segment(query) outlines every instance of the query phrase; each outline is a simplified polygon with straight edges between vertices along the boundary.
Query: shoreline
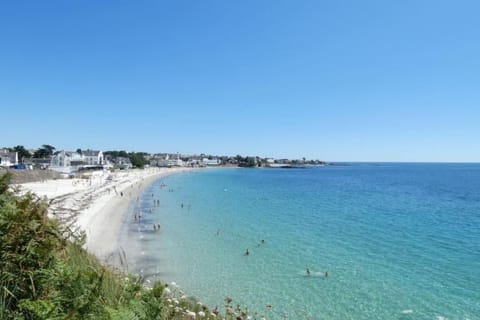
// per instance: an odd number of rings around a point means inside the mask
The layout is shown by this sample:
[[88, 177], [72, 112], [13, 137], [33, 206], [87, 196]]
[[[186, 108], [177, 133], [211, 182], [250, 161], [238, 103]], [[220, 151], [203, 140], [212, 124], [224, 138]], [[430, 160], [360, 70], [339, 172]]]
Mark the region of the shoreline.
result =
[[156, 180], [162, 177], [177, 173], [195, 170], [197, 168], [148, 168], [146, 169], [135, 169], [127, 171], [105, 172], [95, 175], [88, 179], [71, 179], [51, 180], [15, 185], [21, 187], [21, 191], [33, 193], [49, 202], [49, 215], [76, 232], [83, 231], [86, 236], [85, 249], [103, 261], [109, 262], [112, 255], [116, 253], [119, 248], [119, 238], [126, 215], [135, 198], [139, 196], [146, 188]]

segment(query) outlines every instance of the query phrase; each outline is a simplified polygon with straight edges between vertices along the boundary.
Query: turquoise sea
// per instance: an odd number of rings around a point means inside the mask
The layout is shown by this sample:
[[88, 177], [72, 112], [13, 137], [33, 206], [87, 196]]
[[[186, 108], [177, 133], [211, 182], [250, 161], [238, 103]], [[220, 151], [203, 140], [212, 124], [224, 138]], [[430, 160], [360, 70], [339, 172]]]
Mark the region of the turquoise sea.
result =
[[[223, 306], [225, 296], [269, 319], [283, 319], [286, 312], [289, 319], [433, 319], [480, 319], [480, 164], [424, 164], [366, 163], [297, 169], [206, 169], [165, 177], [152, 184], [132, 207], [121, 241], [126, 249], [130, 270], [141, 273], [148, 279], [160, 278], [168, 282], [174, 281], [189, 294], [210, 306]], [[161, 224], [161, 231], [153, 231], [153, 223]], [[142, 214], [140, 223], [134, 221], [134, 214]], [[153, 205], [158, 198], [160, 205]], [[244, 255], [248, 247], [250, 255]]]

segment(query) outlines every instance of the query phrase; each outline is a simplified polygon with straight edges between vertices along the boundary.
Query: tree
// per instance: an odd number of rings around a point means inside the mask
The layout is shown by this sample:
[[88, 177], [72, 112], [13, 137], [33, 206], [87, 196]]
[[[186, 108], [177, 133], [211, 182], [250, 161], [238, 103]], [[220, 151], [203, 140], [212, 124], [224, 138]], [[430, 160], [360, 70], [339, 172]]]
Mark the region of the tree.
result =
[[144, 153], [138, 152], [139, 153], [132, 152], [128, 154], [128, 156], [131, 162], [134, 167], [143, 168], [147, 163], [147, 161], [144, 156]]
[[20, 145], [18, 145], [13, 148], [13, 151], [18, 153], [18, 155], [19, 159], [24, 160], [22, 159], [27, 158], [31, 157], [31, 153], [22, 146]]
[[53, 152], [56, 148], [50, 145], [45, 144], [41, 146], [43, 147], [42, 148], [46, 150], [47, 150], [48, 154], [49, 155], [51, 155], [49, 156], [53, 155]]
[[53, 156], [53, 152], [56, 148], [50, 145], [46, 145], [44, 144], [43, 146], [36, 151], [35, 150], [34, 157], [37, 158], [49, 158], [52, 154]]
[[113, 150], [115, 151], [107, 151], [103, 152], [104, 156], [110, 155], [108, 156], [110, 156], [114, 159], [118, 157], [123, 157], [128, 158], [129, 156], [126, 151], [117, 151]]
[[37, 158], [47, 158], [49, 155], [48, 151], [42, 148], [41, 148], [36, 151], [35, 150], [34, 157]]

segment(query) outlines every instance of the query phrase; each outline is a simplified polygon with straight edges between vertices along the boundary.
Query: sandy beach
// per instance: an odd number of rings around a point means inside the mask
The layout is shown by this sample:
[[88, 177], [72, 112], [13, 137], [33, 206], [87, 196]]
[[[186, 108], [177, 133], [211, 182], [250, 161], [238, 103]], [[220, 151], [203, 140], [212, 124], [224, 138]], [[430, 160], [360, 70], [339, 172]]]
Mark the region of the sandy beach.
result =
[[157, 179], [170, 174], [192, 170], [191, 168], [149, 168], [145, 169], [101, 173], [93, 175], [88, 179], [63, 179], [21, 184], [20, 188], [24, 191], [29, 191], [49, 201], [49, 214], [76, 231], [84, 231], [86, 235], [86, 249], [101, 259], [106, 260], [118, 249], [117, 240], [126, 214], [132, 201], [150, 184]]

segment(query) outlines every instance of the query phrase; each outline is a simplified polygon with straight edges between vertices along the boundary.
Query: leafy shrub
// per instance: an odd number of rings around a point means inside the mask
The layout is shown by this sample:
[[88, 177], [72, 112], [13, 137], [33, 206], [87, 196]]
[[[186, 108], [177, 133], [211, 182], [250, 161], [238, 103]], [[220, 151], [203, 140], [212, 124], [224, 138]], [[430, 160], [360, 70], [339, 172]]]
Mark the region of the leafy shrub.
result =
[[8, 184], [10, 177], [6, 175], [0, 177], [0, 319], [162, 319], [163, 308], [162, 297], [163, 285], [153, 290], [145, 290], [139, 278], [131, 276], [126, 277], [122, 272], [103, 266], [97, 259], [82, 248], [82, 238], [68, 240], [62, 235], [67, 233], [61, 226], [47, 216], [48, 207], [46, 202], [29, 193], [22, 195], [15, 191], [9, 190]]

